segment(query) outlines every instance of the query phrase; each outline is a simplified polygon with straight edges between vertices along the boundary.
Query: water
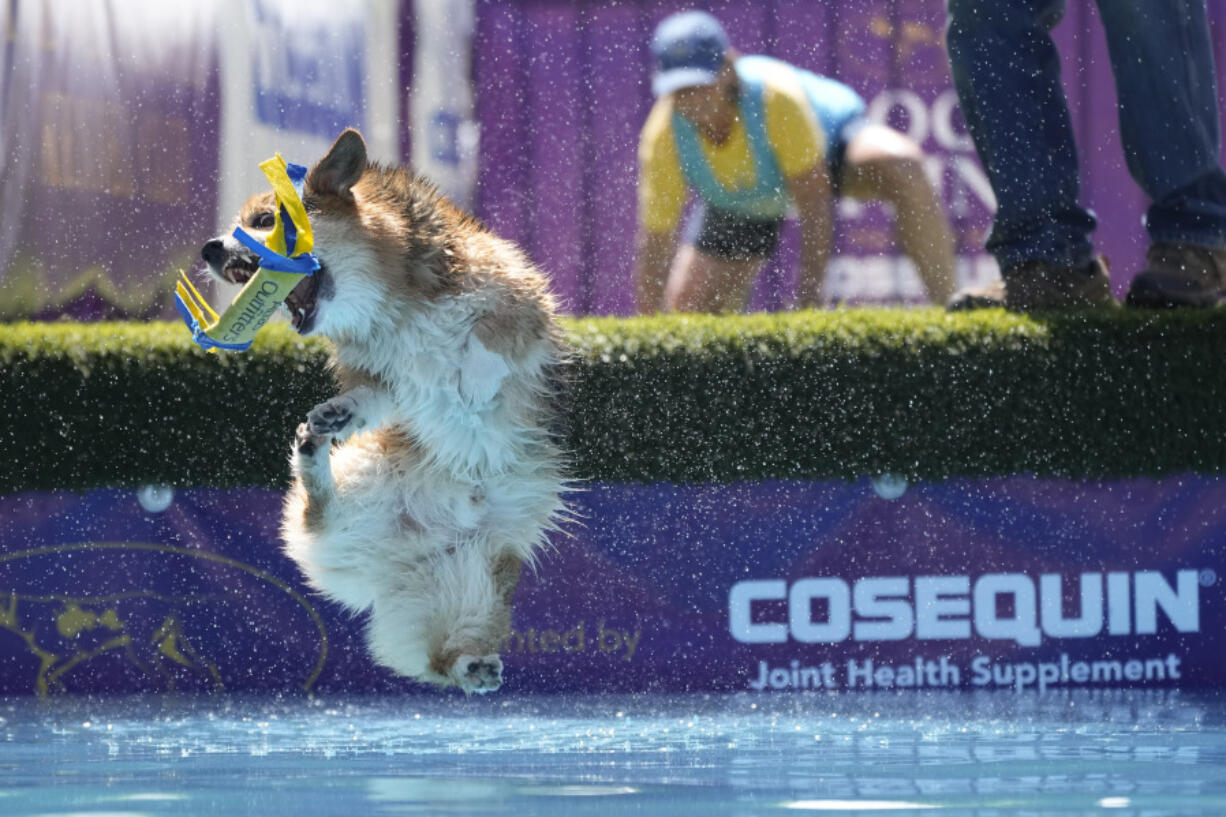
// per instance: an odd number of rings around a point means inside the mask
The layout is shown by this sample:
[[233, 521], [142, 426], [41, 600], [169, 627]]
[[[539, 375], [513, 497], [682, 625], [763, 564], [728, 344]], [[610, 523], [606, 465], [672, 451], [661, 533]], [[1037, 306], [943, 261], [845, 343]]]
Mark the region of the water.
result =
[[459, 815], [768, 815], [813, 814], [966, 815], [1226, 815], [1226, 699], [1175, 692], [1081, 692], [1073, 694], [960, 693], [534, 697], [419, 696], [398, 698], [278, 699], [234, 696], [197, 698], [0, 700], [0, 815], [144, 816], [426, 814]]

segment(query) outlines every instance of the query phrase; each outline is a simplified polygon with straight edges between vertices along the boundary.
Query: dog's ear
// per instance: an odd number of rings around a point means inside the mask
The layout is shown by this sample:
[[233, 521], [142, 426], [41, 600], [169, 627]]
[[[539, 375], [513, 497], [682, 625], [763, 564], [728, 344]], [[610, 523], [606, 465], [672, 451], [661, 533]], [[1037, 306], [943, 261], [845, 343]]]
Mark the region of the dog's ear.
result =
[[317, 193], [338, 195], [343, 198], [352, 198], [351, 188], [362, 177], [367, 165], [367, 157], [366, 146], [360, 133], [353, 129], [346, 129], [337, 139], [327, 154], [308, 173], [306, 184]]

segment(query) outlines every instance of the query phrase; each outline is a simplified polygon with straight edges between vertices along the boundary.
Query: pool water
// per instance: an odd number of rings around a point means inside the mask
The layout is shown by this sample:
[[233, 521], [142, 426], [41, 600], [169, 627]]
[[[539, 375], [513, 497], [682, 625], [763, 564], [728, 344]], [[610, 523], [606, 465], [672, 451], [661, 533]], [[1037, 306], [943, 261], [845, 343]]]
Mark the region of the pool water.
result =
[[225, 697], [198, 698], [10, 699], [0, 701], [0, 815], [124, 815], [420, 815], [745, 815], [844, 814], [1020, 816], [1025, 815], [1226, 815], [1226, 698], [1175, 692], [1082, 691], [1061, 694], [961, 693], [528, 697], [455, 695], [332, 699]]

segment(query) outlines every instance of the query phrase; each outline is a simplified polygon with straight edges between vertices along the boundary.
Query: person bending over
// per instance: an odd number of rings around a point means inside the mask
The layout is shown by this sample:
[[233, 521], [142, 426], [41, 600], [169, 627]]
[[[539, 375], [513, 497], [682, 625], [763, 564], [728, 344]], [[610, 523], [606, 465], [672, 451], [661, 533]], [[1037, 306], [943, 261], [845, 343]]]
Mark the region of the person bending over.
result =
[[[742, 55], [731, 47], [722, 25], [708, 13], [694, 11], [675, 14], [659, 23], [651, 43], [656, 65], [652, 88], [657, 100], [641, 132], [639, 148], [639, 211], [635, 278], [637, 311], [644, 313], [659, 311], [722, 312], [744, 310], [753, 282], [776, 247], [782, 221], [793, 206], [799, 220], [801, 244], [797, 305], [809, 308], [823, 303], [822, 286], [832, 242], [833, 199], [841, 195], [893, 204], [901, 249], [912, 258], [931, 301], [944, 304], [953, 289], [953, 238], [937, 196], [923, 171], [923, 153], [913, 141], [895, 129], [866, 122], [864, 101], [846, 85], [770, 57]], [[690, 189], [697, 193], [698, 204], [676, 244], [677, 229]]]

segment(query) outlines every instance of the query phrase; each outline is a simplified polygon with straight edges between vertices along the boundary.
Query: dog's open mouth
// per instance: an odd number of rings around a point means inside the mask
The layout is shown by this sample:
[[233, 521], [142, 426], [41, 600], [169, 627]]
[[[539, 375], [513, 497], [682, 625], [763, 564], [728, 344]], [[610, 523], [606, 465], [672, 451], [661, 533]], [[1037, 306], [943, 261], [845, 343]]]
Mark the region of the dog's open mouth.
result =
[[228, 259], [222, 273], [222, 277], [229, 282], [241, 285], [246, 284], [255, 274], [259, 270], [258, 259], [240, 254], [235, 254]]
[[302, 281], [296, 285], [284, 302], [289, 312], [291, 323], [295, 330], [301, 333], [309, 331], [313, 324], [318, 302], [320, 288], [325, 271], [322, 267], [310, 275], [304, 276]]

